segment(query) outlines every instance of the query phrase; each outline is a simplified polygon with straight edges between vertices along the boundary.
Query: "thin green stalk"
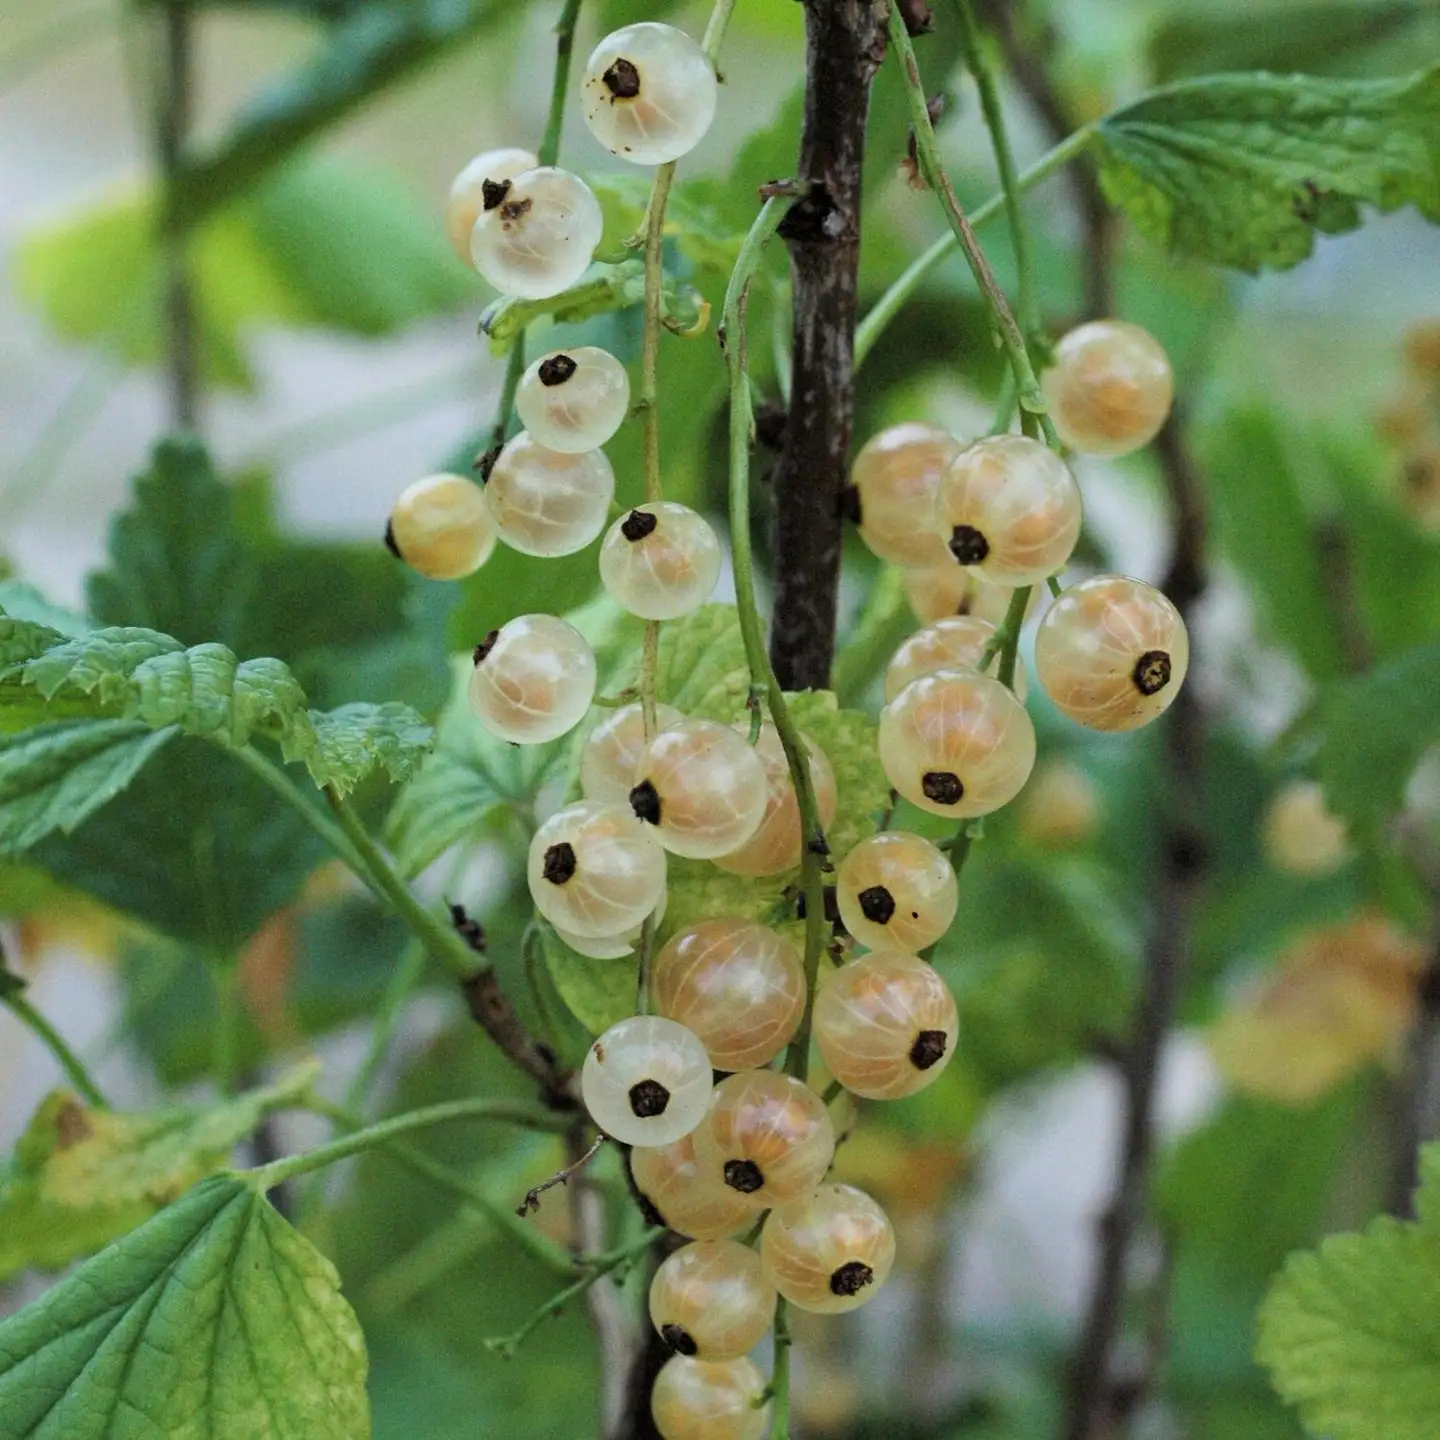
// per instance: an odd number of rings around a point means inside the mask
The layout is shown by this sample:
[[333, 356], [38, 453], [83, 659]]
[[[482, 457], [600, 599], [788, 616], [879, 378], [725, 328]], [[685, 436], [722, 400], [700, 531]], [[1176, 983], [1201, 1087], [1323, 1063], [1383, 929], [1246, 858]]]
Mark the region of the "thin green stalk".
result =
[[428, 950], [420, 938], [412, 938], [405, 947], [387, 985], [374, 1018], [367, 1053], [346, 1091], [345, 1108], [352, 1112], [363, 1112], [378, 1073], [388, 1053], [406, 1005], [424, 976]]
[[771, 1440], [789, 1440], [790, 1380], [790, 1353], [792, 1342], [789, 1326], [787, 1302], [782, 1298], [777, 1301], [774, 1322], [774, 1353], [772, 1378], [769, 1389], [773, 1407], [771, 1431]]
[[736, 0], [716, 0], [709, 19], [702, 41], [702, 49], [712, 65], [715, 63], [736, 4]]
[[987, 667], [993, 651], [999, 655], [998, 679], [1013, 690], [1019, 640], [1033, 586], [1026, 586], [1015, 589], [1001, 625], [982, 659], [982, 669]]
[[554, 166], [559, 156], [575, 29], [582, 0], [567, 0], [555, 27], [556, 41], [556, 59], [546, 126], [537, 155], [541, 166]]
[[643, 232], [644, 254], [644, 281], [641, 380], [638, 404], [641, 411], [644, 497], [647, 502], [659, 501], [663, 496], [660, 468], [658, 390], [658, 367], [662, 314], [664, 225], [669, 193], [675, 174], [675, 161], [657, 168], [648, 201]]
[[108, 1103], [82, 1062], [49, 1021], [26, 1000], [17, 980], [12, 987], [6, 976], [0, 987], [0, 1000], [16, 1017], [48, 1050], [75, 1089], [89, 1105], [98, 1109], [109, 1109]]
[[509, 355], [492, 437], [493, 447], [497, 450], [503, 447], [509, 437], [510, 424], [513, 418], [515, 397], [526, 367], [526, 333], [522, 330], [516, 337]]

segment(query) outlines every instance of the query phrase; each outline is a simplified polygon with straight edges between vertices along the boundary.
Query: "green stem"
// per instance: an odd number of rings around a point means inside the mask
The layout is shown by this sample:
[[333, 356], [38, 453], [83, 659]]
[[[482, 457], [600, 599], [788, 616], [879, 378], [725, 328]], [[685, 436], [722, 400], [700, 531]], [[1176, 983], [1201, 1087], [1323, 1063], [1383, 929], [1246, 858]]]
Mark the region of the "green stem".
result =
[[712, 65], [715, 63], [736, 4], [736, 0], [716, 0], [709, 19], [702, 41], [702, 49]]
[[82, 1062], [47, 1019], [24, 998], [20, 982], [0, 972], [0, 1000], [33, 1035], [45, 1046], [76, 1090], [88, 1104], [97, 1109], [109, 1109], [108, 1103]]
[[[1015, 589], [1000, 628], [992, 642], [999, 655], [998, 679], [1013, 691], [1020, 634], [1033, 587], [1026, 586]], [[982, 659], [982, 668], [989, 662]]]
[[554, 166], [559, 155], [575, 30], [582, 0], [566, 0], [555, 27], [556, 41], [556, 58], [550, 103], [545, 131], [537, 154], [540, 166]]
[[367, 1052], [346, 1093], [345, 1106], [348, 1111], [363, 1112], [380, 1068], [388, 1053], [406, 1005], [424, 976], [428, 949], [420, 939], [412, 938], [403, 951], [393, 972], [374, 1018]]
[[771, 1440], [789, 1440], [790, 1356], [792, 1341], [789, 1327], [787, 1302], [783, 1298], [777, 1301], [774, 1323], [774, 1357], [771, 1383], [769, 1388], [773, 1405]]

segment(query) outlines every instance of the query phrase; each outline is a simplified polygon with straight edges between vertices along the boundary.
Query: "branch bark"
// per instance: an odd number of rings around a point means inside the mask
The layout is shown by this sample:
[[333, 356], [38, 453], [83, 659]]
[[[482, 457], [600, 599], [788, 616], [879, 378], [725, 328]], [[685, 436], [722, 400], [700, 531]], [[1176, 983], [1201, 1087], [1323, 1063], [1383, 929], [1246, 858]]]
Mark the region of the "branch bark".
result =
[[884, 53], [887, 6], [874, 0], [806, 0], [807, 82], [798, 178], [809, 193], [791, 209], [779, 231], [789, 245], [794, 297], [791, 398], [784, 449], [774, 472], [777, 529], [774, 556], [776, 586], [771, 647], [772, 665], [783, 689], [826, 688], [833, 657], [842, 532], [840, 496], [846, 482], [853, 417], [853, 344], [857, 305], [863, 153], [871, 82]]

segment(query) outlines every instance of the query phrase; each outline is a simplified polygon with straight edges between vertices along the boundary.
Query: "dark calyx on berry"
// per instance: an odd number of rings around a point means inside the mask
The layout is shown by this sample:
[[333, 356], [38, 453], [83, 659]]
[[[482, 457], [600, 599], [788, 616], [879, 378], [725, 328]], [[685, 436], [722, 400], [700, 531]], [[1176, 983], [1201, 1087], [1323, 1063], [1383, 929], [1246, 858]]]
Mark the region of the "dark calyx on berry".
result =
[[634, 1115], [640, 1118], [650, 1118], [663, 1115], [668, 1107], [671, 1096], [669, 1090], [659, 1082], [653, 1079], [646, 1079], [638, 1082], [630, 1087], [629, 1094], [630, 1105]]
[[922, 790], [925, 796], [936, 803], [946, 805], [958, 804], [964, 794], [964, 787], [959, 777], [951, 772], [937, 772], [931, 771], [924, 774], [922, 778]]
[[949, 543], [949, 547], [957, 562], [963, 565], [974, 565], [983, 562], [989, 554], [990, 547], [986, 538], [981, 532], [969, 525], [959, 525], [954, 527]]
[[482, 182], [482, 194], [483, 208], [487, 212], [496, 208], [502, 204], [512, 188], [512, 182], [508, 180], [498, 181], [487, 179]]
[[574, 875], [577, 867], [577, 862], [574, 848], [567, 842], [561, 842], [549, 847], [544, 854], [542, 872], [544, 879], [553, 884], [562, 885], [568, 882]]
[[384, 544], [391, 554], [398, 559], [403, 559], [394, 535], [393, 522], [387, 521], [384, 537]]
[[660, 798], [652, 782], [647, 779], [636, 785], [629, 793], [628, 799], [633, 812], [640, 820], [653, 825], [660, 824], [661, 806]]
[[621, 524], [621, 532], [628, 541], [635, 543], [647, 537], [655, 531], [658, 525], [658, 518], [651, 512], [638, 509], [633, 509]]
[[615, 99], [631, 99], [639, 94], [641, 87], [640, 72], [634, 63], [623, 57], [619, 57], [604, 73], [602, 79], [607, 88]]
[[844, 487], [840, 493], [839, 508], [840, 517], [858, 526], [864, 522], [860, 492], [857, 486], [852, 484]]
[[841, 1266], [832, 1273], [829, 1283], [832, 1293], [838, 1296], [853, 1296], [873, 1282], [874, 1274], [871, 1267], [859, 1261], [850, 1261]]
[[507, 201], [500, 206], [500, 213], [503, 221], [515, 221], [530, 211], [533, 207], [533, 199], [527, 198]]
[[541, 363], [537, 372], [539, 379], [544, 386], [551, 387], [562, 384], [570, 379], [578, 368], [577, 362], [567, 354], [560, 353], [550, 356]]
[[493, 648], [499, 636], [499, 629], [493, 629], [486, 636], [475, 648], [473, 652], [473, 663], [477, 666], [483, 663]]
[[698, 1346], [694, 1339], [683, 1327], [673, 1323], [667, 1323], [661, 1327], [660, 1334], [663, 1341], [672, 1351], [687, 1357], [694, 1357], [698, 1352]]
[[910, 1062], [919, 1070], [924, 1071], [929, 1069], [944, 1057], [947, 1047], [947, 1034], [941, 1030], [924, 1030], [917, 1035], [909, 1053]]
[[857, 898], [863, 915], [870, 922], [879, 925], [888, 924], [894, 915], [896, 907], [894, 899], [887, 887], [877, 885], [868, 888], [860, 893]]
[[723, 1177], [727, 1186], [741, 1193], [748, 1194], [758, 1191], [765, 1183], [763, 1175], [758, 1166], [752, 1160], [730, 1160], [724, 1163]]
[[1169, 654], [1161, 649], [1144, 652], [1137, 661], [1132, 673], [1133, 682], [1142, 695], [1151, 696], [1163, 689], [1171, 679], [1172, 668]]

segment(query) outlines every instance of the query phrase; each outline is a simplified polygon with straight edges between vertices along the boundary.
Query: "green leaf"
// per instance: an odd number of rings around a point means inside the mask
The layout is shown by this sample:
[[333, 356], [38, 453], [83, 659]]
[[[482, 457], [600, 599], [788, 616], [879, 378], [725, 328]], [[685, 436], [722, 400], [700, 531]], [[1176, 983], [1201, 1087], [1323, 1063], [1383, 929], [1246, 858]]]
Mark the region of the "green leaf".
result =
[[735, 606], [710, 603], [661, 629], [657, 684], [657, 698], [676, 707], [688, 716], [730, 721], [743, 709], [751, 681]]
[[49, 603], [34, 586], [17, 581], [0, 581], [0, 613], [20, 621], [27, 621], [50, 628], [66, 636], [73, 637], [84, 633], [92, 627], [86, 618], [60, 606]]
[[542, 925], [542, 942], [546, 963], [556, 990], [570, 1011], [591, 1034], [597, 1035], [635, 1012], [637, 984], [637, 963], [633, 954], [608, 961], [586, 957], [573, 950], [547, 925]]
[[838, 862], [863, 839], [875, 832], [878, 816], [889, 804], [890, 786], [878, 759], [876, 723], [860, 711], [839, 709], [836, 697], [828, 691], [809, 691], [787, 697], [793, 722], [824, 751], [835, 773], [837, 792], [836, 814], [826, 833], [832, 860]]
[[1440, 1408], [1440, 1147], [1430, 1145], [1422, 1151], [1417, 1224], [1377, 1218], [1364, 1233], [1332, 1236], [1315, 1251], [1292, 1255], [1259, 1312], [1257, 1357], [1270, 1371], [1281, 1396], [1298, 1407], [1308, 1428], [1333, 1440], [1433, 1440]]
[[226, 1165], [236, 1144], [252, 1133], [266, 1113], [291, 1106], [308, 1091], [319, 1069], [313, 1062], [297, 1068], [273, 1086], [218, 1103], [147, 1113], [122, 1113], [89, 1108], [68, 1091], [55, 1091], [42, 1103], [19, 1142], [14, 1163], [0, 1178], [0, 1280], [27, 1266], [56, 1270], [133, 1230], [197, 1182]]
[[311, 775], [328, 777], [323, 783], [346, 795], [364, 780], [381, 769], [393, 783], [404, 783], [414, 775], [433, 742], [434, 732], [410, 706], [395, 703], [379, 704], [357, 702], [323, 713], [311, 712], [317, 752]]
[[58, 830], [69, 834], [132, 782], [148, 761], [174, 737], [174, 729], [153, 730], [126, 720], [98, 719], [46, 723], [12, 736], [0, 736], [0, 855], [16, 855]]
[[1413, 203], [1429, 219], [1440, 220], [1440, 150], [1434, 142], [1440, 122], [1440, 66], [1399, 79], [1374, 81], [1330, 80], [1303, 76], [1223, 75], [1164, 86], [1106, 117], [1095, 132], [1101, 182], [1111, 202], [1124, 209], [1137, 228], [1171, 252], [1245, 270], [1292, 267], [1312, 253], [1314, 231], [1335, 235], [1361, 225], [1363, 204], [1387, 213]]
[[11, 1440], [104, 1440], [121, 1435], [170, 1437], [174, 1440], [364, 1440], [370, 1433], [364, 1342], [354, 1314], [341, 1296], [334, 1267], [242, 1179], [227, 1175], [205, 1181], [142, 1227], [90, 1261], [29, 1307], [0, 1325], [0, 1435]]

